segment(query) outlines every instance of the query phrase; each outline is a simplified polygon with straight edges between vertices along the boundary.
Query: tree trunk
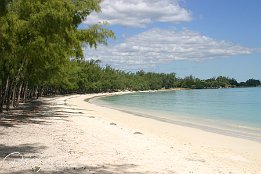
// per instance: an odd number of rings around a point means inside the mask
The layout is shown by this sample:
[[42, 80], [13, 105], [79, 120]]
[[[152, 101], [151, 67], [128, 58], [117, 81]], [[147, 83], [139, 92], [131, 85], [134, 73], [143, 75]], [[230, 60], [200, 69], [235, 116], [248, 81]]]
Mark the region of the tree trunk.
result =
[[21, 94], [22, 88], [23, 83], [21, 83], [19, 87], [18, 95], [17, 98], [16, 107], [18, 107], [19, 106]]
[[6, 105], [6, 111], [9, 111], [10, 107], [10, 102], [12, 94], [12, 91], [13, 81], [12, 81], [8, 88], [7, 98], [6, 96], [7, 100]]
[[15, 107], [16, 95], [16, 84], [13, 85], [12, 94], [12, 101], [11, 106]]
[[35, 88], [34, 94], [34, 98], [37, 99], [39, 98], [37, 97], [39, 92], [38, 91], [38, 84]]
[[27, 87], [27, 92], [28, 90], [27, 95], [27, 101], [30, 101], [31, 99], [32, 89], [29, 88], [31, 87]]
[[6, 87], [5, 87], [3, 96], [1, 100], [0, 106], [1, 108], [0, 112], [4, 111], [3, 110], [3, 106], [5, 102], [8, 91], [9, 83], [9, 75], [6, 81]]
[[0, 89], [0, 98], [1, 96], [0, 101], [0, 113], [4, 112], [3, 111], [2, 103], [3, 97], [3, 86], [1, 84]]
[[37, 94], [37, 99], [42, 96], [42, 87], [40, 87], [40, 89]]
[[27, 81], [24, 88], [23, 99], [23, 103], [26, 103], [27, 101], [27, 94], [28, 90], [27, 92], [28, 88], [28, 83]]

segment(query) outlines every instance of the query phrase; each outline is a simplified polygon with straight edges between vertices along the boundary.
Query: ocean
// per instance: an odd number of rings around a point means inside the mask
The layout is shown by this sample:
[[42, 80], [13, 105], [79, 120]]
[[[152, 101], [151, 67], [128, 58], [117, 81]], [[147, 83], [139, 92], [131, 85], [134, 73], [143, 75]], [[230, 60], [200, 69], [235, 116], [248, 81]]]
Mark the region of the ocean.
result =
[[239, 137], [261, 142], [261, 87], [255, 88], [240, 88], [218, 89], [187, 90], [169, 91], [138, 92], [129, 94], [110, 96], [93, 99], [91, 102], [100, 105], [116, 109], [133, 114], [137, 116], [147, 117], [175, 124], [193, 127], [217, 133], [219, 133], [231, 136]]

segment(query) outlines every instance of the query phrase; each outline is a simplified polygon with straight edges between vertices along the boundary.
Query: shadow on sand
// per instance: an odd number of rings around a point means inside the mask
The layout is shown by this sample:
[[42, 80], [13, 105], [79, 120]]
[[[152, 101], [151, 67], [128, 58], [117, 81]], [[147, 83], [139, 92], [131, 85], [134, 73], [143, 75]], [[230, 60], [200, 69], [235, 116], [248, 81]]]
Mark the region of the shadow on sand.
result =
[[7, 158], [7, 160], [11, 160], [16, 158], [20, 158], [22, 157], [20, 156], [26, 154], [30, 154], [30, 156], [25, 157], [28, 158], [33, 158], [37, 157], [33, 154], [35, 154], [46, 148], [48, 148], [47, 147], [39, 145], [40, 144], [23, 144], [16, 146], [8, 146], [1, 144], [0, 145], [0, 159], [3, 159], [8, 155], [14, 152], [19, 152], [22, 155], [16, 155], [12, 155]]
[[[18, 125], [25, 124], [29, 125], [30, 124], [51, 124], [51, 122], [47, 119], [51, 117], [53, 118], [51, 119], [57, 119], [61, 120], [68, 121], [66, 118], [70, 116], [82, 115], [84, 113], [80, 112], [79, 112], [78, 108], [75, 113], [71, 108], [67, 108], [71, 110], [67, 110], [69, 111], [64, 110], [64, 107], [55, 107], [51, 105], [46, 101], [34, 101], [27, 104], [23, 104], [21, 105], [17, 108], [13, 109], [8, 112], [2, 113], [0, 116], [0, 129], [3, 128], [7, 128], [14, 127]], [[62, 108], [63, 110], [60, 109]]]
[[[43, 174], [150, 174], [154, 172], [141, 172], [135, 171], [135, 168], [139, 166], [132, 164], [110, 165], [110, 164], [107, 165], [99, 166], [95, 167], [91, 166], [73, 167], [67, 168], [62, 169], [53, 171], [46, 171], [42, 170], [39, 172], [38, 173]], [[31, 168], [31, 170], [27, 170], [16, 172], [10, 172], [5, 174], [21, 174], [19, 173], [27, 174], [31, 174], [35, 173]], [[169, 174], [172, 174], [176, 172], [171, 171], [173, 172], [169, 172]], [[164, 171], [165, 173], [167, 172], [165, 171]]]

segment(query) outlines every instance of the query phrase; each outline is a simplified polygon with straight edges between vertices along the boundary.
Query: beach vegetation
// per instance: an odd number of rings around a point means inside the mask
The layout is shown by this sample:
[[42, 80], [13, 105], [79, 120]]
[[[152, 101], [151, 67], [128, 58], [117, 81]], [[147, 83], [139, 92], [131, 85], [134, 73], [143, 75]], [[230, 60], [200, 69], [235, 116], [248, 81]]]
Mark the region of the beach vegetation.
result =
[[248, 87], [260, 86], [260, 81], [255, 79], [250, 79], [245, 82], [238, 82], [233, 78], [221, 76], [203, 80], [195, 77], [191, 75], [184, 78], [177, 77], [175, 73], [166, 73], [146, 72], [142, 70], [135, 72], [127, 72], [114, 68], [109, 65], [103, 66], [99, 60], [84, 59], [83, 47], [88, 47], [95, 48], [100, 44], [107, 44], [107, 40], [114, 37], [113, 31], [106, 28], [106, 24], [100, 23], [91, 25], [84, 29], [79, 29], [79, 25], [85, 20], [91, 12], [100, 12], [99, 0], [14, 0], [0, 0], [0, 113], [4, 107], [7, 111], [11, 107], [17, 107], [20, 102], [24, 103], [28, 101], [39, 97], [60, 94], [110, 92], [127, 90], [134, 91], [180, 88], [198, 89], [213, 88]]
[[[83, 54], [82, 45], [95, 47], [99, 44], [106, 44], [108, 38], [114, 37], [113, 32], [105, 28], [103, 24], [99, 23], [95, 25], [91, 25], [86, 29], [78, 29], [79, 24], [93, 11], [100, 12], [99, 0], [42, 0], [0, 0], [0, 113], [5, 104], [7, 111], [10, 106], [15, 106], [21, 101], [25, 103], [27, 99], [37, 97], [42, 93], [56, 93], [56, 90], [62, 86], [68, 88], [69, 90], [78, 89], [79, 86], [69, 80], [74, 80], [66, 76], [77, 72], [78, 67], [75, 66], [75, 61], [79, 61], [83, 59]], [[73, 69], [71, 72], [69, 68]]]

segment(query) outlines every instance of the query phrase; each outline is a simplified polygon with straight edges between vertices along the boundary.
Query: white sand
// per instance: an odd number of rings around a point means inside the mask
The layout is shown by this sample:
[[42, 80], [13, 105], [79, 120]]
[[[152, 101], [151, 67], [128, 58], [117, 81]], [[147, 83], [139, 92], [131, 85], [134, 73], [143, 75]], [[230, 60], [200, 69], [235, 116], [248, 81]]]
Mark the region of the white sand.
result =
[[[97, 173], [106, 174], [127, 173], [131, 174], [170, 173], [191, 174], [189, 173], [209, 174], [232, 173], [239, 174], [243, 173], [248, 174], [256, 174], [261, 173], [261, 143], [243, 139], [231, 137], [204, 131], [198, 129], [171, 124], [137, 116], [111, 109], [94, 105], [82, 100], [93, 97], [97, 95], [73, 95], [75, 96], [60, 97], [43, 100], [51, 105], [46, 108], [49, 112], [44, 111], [46, 115], [50, 114], [51, 117], [39, 118], [32, 118], [36, 122], [24, 123], [18, 123], [13, 127], [0, 127], [2, 130], [0, 134], [0, 155], [3, 155], [4, 147], [6, 152], [17, 151], [21, 151], [26, 160], [15, 162], [13, 168], [9, 166], [14, 159], [0, 163], [0, 173], [20, 173], [22, 169], [24, 173], [32, 173], [32, 170], [28, 170], [35, 166], [41, 167], [42, 173]], [[133, 134], [139, 132], [143, 134]]]

